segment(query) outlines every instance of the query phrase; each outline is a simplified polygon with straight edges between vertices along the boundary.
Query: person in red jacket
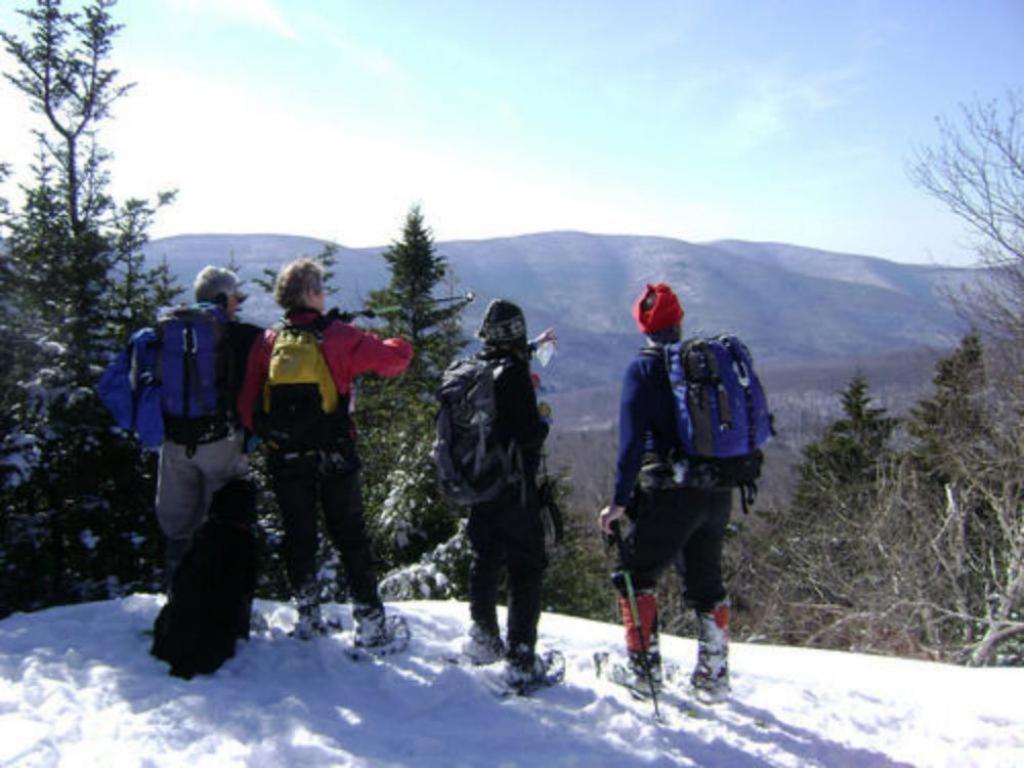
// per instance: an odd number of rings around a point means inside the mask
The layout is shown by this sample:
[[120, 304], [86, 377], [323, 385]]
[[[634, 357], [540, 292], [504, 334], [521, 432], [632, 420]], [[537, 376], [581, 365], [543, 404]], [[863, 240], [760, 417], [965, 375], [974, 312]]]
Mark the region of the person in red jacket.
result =
[[299, 617], [294, 634], [304, 639], [326, 632], [316, 581], [317, 523], [316, 506], [321, 504], [329, 538], [340, 553], [352, 599], [357, 645], [376, 646], [390, 641], [365, 526], [354, 433], [348, 410], [353, 378], [368, 371], [390, 378], [404, 373], [413, 355], [412, 345], [400, 338], [383, 339], [325, 313], [324, 274], [319, 263], [302, 258], [283, 267], [275, 282], [274, 299], [286, 312], [283, 324], [266, 331], [252, 346], [238, 406], [241, 423], [263, 439], [269, 450], [268, 465], [284, 524], [284, 557], [289, 581], [298, 603]]

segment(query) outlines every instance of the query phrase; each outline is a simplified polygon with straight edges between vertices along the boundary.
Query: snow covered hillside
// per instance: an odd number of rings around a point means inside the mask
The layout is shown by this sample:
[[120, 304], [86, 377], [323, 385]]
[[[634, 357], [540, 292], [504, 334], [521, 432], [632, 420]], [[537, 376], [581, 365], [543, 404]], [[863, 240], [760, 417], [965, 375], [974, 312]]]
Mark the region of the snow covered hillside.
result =
[[[373, 661], [353, 661], [345, 652], [346, 635], [304, 643], [287, 637], [296, 612], [284, 603], [258, 602], [271, 628], [256, 635], [215, 675], [186, 682], [167, 675], [167, 666], [149, 656], [149, 630], [163, 598], [140, 594], [124, 599], [12, 616], [0, 622], [0, 764], [7, 766], [518, 766], [615, 766], [638, 765], [754, 766], [1024, 765], [1024, 669], [970, 669], [850, 654], [737, 644], [733, 651], [734, 697], [728, 704], [684, 710], [665, 701], [666, 725], [653, 722], [649, 703], [634, 701], [623, 691], [594, 677], [591, 659], [594, 651], [620, 649], [620, 628], [546, 613], [541, 622], [541, 646], [563, 648], [568, 662], [566, 683], [526, 699], [497, 699], [485, 683], [498, 669], [467, 669], [444, 661], [457, 649], [466, 626], [467, 607], [457, 602], [409, 602], [391, 606], [408, 618], [414, 639], [407, 653]], [[694, 657], [693, 641], [668, 637], [664, 642], [665, 656], [688, 669]], [[348, 608], [332, 605], [330, 610], [350, 628]]]

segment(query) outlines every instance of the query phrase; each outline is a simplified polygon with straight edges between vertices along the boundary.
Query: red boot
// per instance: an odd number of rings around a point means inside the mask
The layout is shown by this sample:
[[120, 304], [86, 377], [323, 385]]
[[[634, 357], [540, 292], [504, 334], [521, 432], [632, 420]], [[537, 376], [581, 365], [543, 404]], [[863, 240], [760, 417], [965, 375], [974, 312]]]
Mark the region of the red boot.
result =
[[634, 621], [631, 607], [627, 596], [620, 596], [619, 604], [626, 633], [626, 644], [630, 662], [630, 670], [637, 677], [637, 688], [646, 687], [649, 679], [655, 686], [660, 688], [662, 681], [662, 667], [659, 646], [656, 595], [650, 591], [643, 591], [635, 594], [640, 623], [639, 629]]

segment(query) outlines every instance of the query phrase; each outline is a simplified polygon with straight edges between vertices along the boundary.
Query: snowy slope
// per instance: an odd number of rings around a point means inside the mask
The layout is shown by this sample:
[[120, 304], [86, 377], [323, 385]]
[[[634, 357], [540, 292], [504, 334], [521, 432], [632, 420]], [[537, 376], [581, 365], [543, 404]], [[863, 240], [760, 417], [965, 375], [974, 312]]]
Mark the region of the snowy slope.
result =
[[[527, 699], [497, 700], [483, 681], [497, 669], [470, 670], [445, 662], [466, 629], [467, 606], [454, 602], [411, 602], [391, 606], [408, 618], [415, 638], [406, 654], [379, 661], [353, 661], [344, 652], [345, 635], [305, 643], [286, 637], [296, 612], [285, 604], [259, 602], [272, 627], [239, 647], [239, 653], [216, 674], [187, 682], [167, 676], [166, 666], [149, 656], [147, 631], [158, 612], [161, 597], [140, 594], [124, 599], [12, 616], [0, 622], [0, 764], [7, 766], [478, 766], [616, 766], [641, 765], [758, 766], [1024, 765], [1024, 669], [970, 669], [849, 654], [736, 644], [733, 651], [734, 701], [687, 714], [671, 708], [666, 726], [651, 721], [651, 707], [594, 678], [590, 660], [595, 650], [618, 650], [622, 638], [620, 628], [546, 613], [541, 622], [541, 645], [562, 647], [568, 659], [567, 683]], [[666, 656], [689, 668], [695, 647], [689, 639], [665, 638]], [[347, 607], [330, 607], [350, 627]]]

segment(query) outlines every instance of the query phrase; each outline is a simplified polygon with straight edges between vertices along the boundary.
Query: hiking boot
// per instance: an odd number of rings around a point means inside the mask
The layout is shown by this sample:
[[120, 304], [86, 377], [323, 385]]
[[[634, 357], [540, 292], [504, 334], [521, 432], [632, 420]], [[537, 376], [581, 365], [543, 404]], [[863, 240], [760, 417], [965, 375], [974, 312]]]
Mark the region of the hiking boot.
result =
[[521, 690], [533, 687], [545, 680], [547, 671], [546, 667], [542, 658], [535, 654], [533, 649], [523, 644], [519, 644], [508, 652], [503, 677], [504, 682], [511, 688]]
[[629, 662], [623, 673], [632, 679], [627, 684], [649, 695], [652, 683], [656, 692], [661, 689], [663, 679], [659, 640], [658, 610], [655, 594], [647, 590], [635, 593], [635, 606], [641, 626], [636, 623], [630, 601], [626, 596], [620, 596], [619, 605], [626, 634], [626, 643]]
[[499, 661], [505, 654], [505, 645], [498, 633], [487, 629], [474, 622], [470, 629], [469, 636], [462, 645], [462, 653], [475, 665], [487, 665]]
[[717, 604], [712, 612], [698, 612], [698, 659], [690, 680], [692, 687], [710, 700], [719, 700], [725, 697], [730, 690], [728, 664], [728, 641], [729, 607], [728, 601]]
[[376, 606], [356, 605], [353, 610], [353, 614], [355, 621], [355, 645], [370, 648], [383, 645], [390, 642], [391, 638], [388, 630], [385, 613], [383, 606]]
[[663, 685], [663, 673], [660, 653], [653, 651], [645, 655], [639, 652], [629, 652], [628, 670], [632, 678], [630, 686], [648, 694], [653, 686], [655, 692], [659, 692]]

